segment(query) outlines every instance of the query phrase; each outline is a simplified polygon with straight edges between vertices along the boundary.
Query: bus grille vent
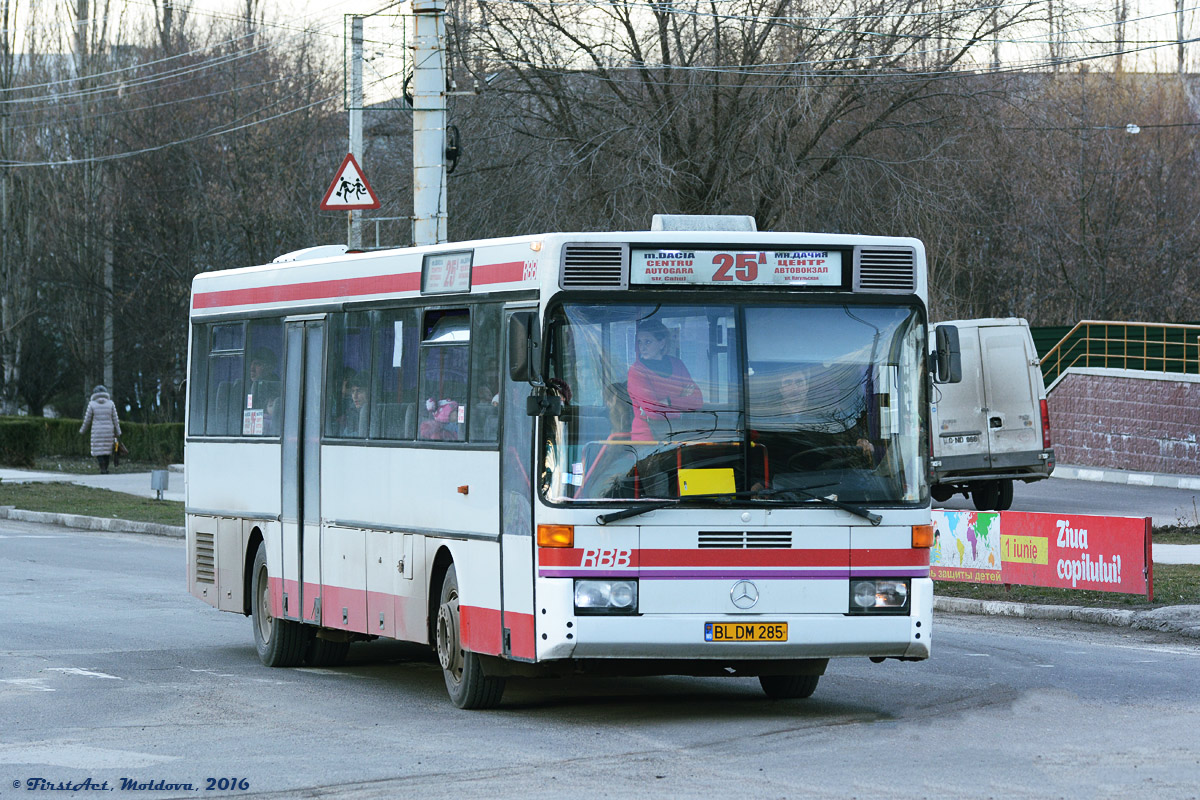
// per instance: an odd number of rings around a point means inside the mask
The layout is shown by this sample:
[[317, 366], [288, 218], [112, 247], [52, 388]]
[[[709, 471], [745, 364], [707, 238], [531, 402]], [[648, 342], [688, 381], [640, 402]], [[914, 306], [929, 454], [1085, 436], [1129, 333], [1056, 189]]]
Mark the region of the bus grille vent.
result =
[[698, 548], [752, 549], [776, 548], [788, 549], [792, 544], [792, 533], [788, 531], [698, 531]]
[[615, 289], [626, 288], [628, 281], [628, 246], [620, 244], [566, 244], [563, 251], [562, 288], [606, 288]]
[[196, 532], [195, 556], [196, 576], [196, 581], [200, 583], [215, 584], [215, 542], [214, 533]]
[[854, 290], [859, 291], [910, 293], [916, 291], [915, 262], [915, 254], [911, 248], [859, 248], [855, 252]]

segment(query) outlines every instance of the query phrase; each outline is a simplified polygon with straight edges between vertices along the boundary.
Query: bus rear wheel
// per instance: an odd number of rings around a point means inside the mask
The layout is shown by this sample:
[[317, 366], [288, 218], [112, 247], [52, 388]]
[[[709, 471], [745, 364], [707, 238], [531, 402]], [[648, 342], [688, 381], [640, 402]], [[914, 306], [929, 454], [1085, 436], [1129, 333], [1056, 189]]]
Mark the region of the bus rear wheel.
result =
[[759, 677], [760, 684], [765, 694], [772, 699], [799, 699], [808, 698], [814, 693], [820, 679], [820, 675], [763, 675]]
[[455, 567], [451, 564], [444, 578], [440, 595], [436, 624], [436, 648], [448, 693], [452, 701], [460, 709], [484, 709], [496, 707], [501, 700], [505, 686], [504, 677], [488, 677], [484, 672], [481, 661], [476, 654], [464, 648], [461, 639], [461, 622], [458, 586]]
[[299, 623], [280, 619], [272, 615], [265, 545], [260, 543], [253, 565], [252, 608], [252, 624], [256, 649], [261, 662], [268, 667], [287, 667], [298, 666], [303, 663], [308, 636], [306, 631]]

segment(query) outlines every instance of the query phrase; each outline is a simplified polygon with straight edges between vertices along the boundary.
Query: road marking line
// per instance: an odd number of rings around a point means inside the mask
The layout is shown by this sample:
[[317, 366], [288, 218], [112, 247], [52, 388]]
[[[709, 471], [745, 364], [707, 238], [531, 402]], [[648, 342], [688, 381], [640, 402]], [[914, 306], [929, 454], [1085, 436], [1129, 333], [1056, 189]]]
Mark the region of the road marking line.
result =
[[43, 685], [43, 679], [37, 678], [28, 678], [26, 679], [8, 679], [0, 680], [0, 683], [8, 684], [34, 691], [52, 692], [56, 689]]
[[48, 668], [44, 671], [60, 672], [66, 674], [116, 680], [123, 680], [119, 677], [103, 673], [91, 671], [80, 668], [71, 667], [69, 668]]

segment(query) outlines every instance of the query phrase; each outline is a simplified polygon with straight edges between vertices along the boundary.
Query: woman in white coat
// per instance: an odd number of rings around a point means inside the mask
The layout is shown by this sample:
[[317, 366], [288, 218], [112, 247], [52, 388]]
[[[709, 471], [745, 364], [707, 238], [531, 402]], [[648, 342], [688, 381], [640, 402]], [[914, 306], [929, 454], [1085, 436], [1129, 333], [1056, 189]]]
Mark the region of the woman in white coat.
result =
[[101, 474], [107, 474], [109, 461], [113, 454], [115, 441], [122, 434], [116, 408], [105, 386], [98, 384], [94, 389], [87, 407], [80, 433], [84, 434], [91, 425], [90, 452], [97, 459]]

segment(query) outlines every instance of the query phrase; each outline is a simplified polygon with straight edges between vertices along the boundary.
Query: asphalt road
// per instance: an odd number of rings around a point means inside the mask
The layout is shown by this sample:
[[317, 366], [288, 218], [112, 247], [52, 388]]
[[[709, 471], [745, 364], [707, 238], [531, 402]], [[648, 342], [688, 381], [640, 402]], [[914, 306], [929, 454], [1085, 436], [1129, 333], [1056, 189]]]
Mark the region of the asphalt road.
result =
[[[512, 682], [500, 710], [460, 712], [447, 701], [439, 670], [425, 649], [391, 643], [355, 644], [345, 668], [272, 670], [257, 663], [247, 619], [213, 610], [185, 593], [183, 543], [3, 521], [0, 530], [0, 797], [68, 796], [72, 793], [29, 791], [27, 781], [108, 781], [115, 797], [239, 796], [392, 798], [401, 797], [623, 797], [648, 791], [664, 797], [866, 797], [879, 796], [982, 797], [1196, 797], [1200, 783], [1200, 751], [1193, 738], [1200, 725], [1200, 643], [1159, 634], [1085, 625], [940, 615], [935, 622], [934, 658], [924, 663], [834, 661], [811, 700], [767, 701], [753, 679], [666, 678]], [[122, 781], [191, 783], [193, 791], [121, 790]], [[245, 781], [245, 790], [205, 791], [208, 779]]]
[[[1015, 484], [1012, 510], [1035, 512], [1092, 514], [1110, 516], [1152, 516], [1155, 525], [1200, 525], [1200, 491], [1194, 490], [1051, 478], [1036, 482]], [[962, 495], [956, 495], [944, 503], [934, 503], [934, 508], [961, 509], [975, 509], [973, 503]]]

